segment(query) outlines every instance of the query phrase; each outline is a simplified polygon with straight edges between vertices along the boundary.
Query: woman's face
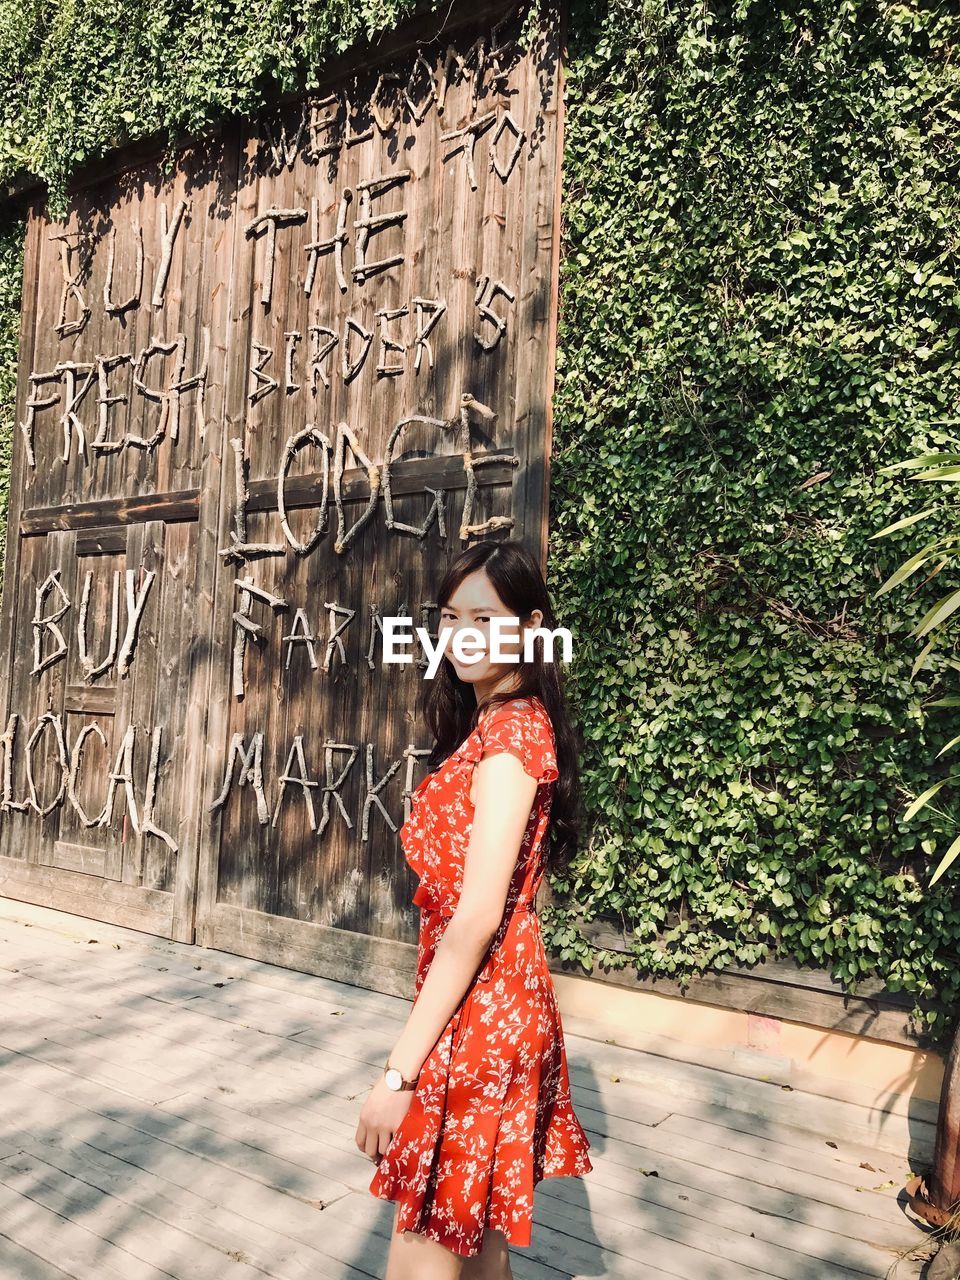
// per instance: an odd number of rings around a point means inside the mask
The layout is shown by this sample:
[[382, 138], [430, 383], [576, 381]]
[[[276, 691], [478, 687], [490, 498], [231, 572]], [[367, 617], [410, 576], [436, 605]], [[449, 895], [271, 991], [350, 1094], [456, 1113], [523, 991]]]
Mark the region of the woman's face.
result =
[[[480, 569], [464, 578], [440, 613], [438, 628], [445, 655], [462, 681], [489, 688], [516, 674], [523, 659], [523, 629], [540, 626], [544, 617], [540, 610], [534, 610], [526, 620], [512, 621], [500, 637], [500, 648], [504, 655], [517, 654], [518, 661], [493, 661], [490, 656], [491, 642], [491, 622], [493, 618], [515, 619], [516, 615], [501, 600], [485, 571]], [[467, 643], [469, 637], [464, 637], [464, 650], [468, 657], [476, 654], [472, 661], [461, 661], [453, 650], [455, 636], [468, 629], [478, 632], [478, 643]]]

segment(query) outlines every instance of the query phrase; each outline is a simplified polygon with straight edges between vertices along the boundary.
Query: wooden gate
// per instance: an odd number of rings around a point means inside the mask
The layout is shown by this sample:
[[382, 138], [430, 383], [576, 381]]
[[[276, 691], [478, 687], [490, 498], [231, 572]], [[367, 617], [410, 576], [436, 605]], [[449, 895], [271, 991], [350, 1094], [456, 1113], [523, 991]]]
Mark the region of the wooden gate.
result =
[[428, 752], [416, 711], [425, 658], [415, 643], [407, 666], [382, 663], [382, 618], [400, 614], [436, 633], [435, 583], [451, 555], [476, 537], [519, 537], [544, 554], [556, 287], [559, 116], [557, 26], [550, 21], [530, 49], [518, 42], [521, 15], [474, 14], [456, 24], [425, 16], [399, 34], [377, 63], [343, 63], [321, 92], [281, 103], [269, 116], [179, 148], [171, 177], [156, 156], [127, 157], [77, 192], [68, 219], [51, 224], [36, 204], [28, 220], [17, 435], [0, 635], [5, 661], [0, 893], [377, 987], [406, 993], [416, 922], [412, 882], [396, 836]]

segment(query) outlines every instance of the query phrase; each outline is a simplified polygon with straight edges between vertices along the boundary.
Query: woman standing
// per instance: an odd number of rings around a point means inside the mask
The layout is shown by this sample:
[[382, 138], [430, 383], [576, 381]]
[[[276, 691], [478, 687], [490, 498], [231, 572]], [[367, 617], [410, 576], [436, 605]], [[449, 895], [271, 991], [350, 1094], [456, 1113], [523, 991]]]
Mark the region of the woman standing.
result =
[[[535, 640], [533, 661], [523, 660], [523, 630], [555, 625], [549, 597], [537, 561], [517, 542], [480, 542], [464, 550], [449, 567], [437, 593], [445, 658], [426, 695], [425, 718], [436, 741], [429, 762], [433, 770], [415, 789], [410, 817], [399, 832], [406, 858], [421, 880], [412, 901], [421, 908], [414, 1006], [378, 1081], [361, 1108], [356, 1145], [379, 1165], [369, 1187], [376, 1196], [398, 1202], [385, 1280], [511, 1280], [507, 1244], [530, 1245], [534, 1186], [545, 1177], [590, 1172], [589, 1141], [572, 1108], [561, 1021], [534, 902], [544, 871], [562, 868], [576, 850], [577, 754], [557, 663], [543, 661], [543, 639]], [[519, 655], [514, 662], [490, 660], [490, 623], [496, 617], [519, 619], [520, 640], [502, 647]], [[462, 627], [476, 628], [486, 639], [480, 659], [461, 663], [449, 650], [454, 636]]]

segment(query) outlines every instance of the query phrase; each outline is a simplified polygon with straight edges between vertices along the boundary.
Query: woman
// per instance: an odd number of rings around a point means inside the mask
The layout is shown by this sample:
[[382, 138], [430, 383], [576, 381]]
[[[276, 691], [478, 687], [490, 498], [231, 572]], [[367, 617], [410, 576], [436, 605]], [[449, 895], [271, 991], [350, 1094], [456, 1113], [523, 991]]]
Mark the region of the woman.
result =
[[[410, 816], [399, 832], [406, 858], [421, 880], [412, 901], [421, 908], [414, 1006], [379, 1079], [361, 1109], [356, 1145], [379, 1165], [369, 1188], [376, 1196], [398, 1202], [385, 1280], [512, 1280], [507, 1245], [530, 1244], [534, 1186], [544, 1177], [590, 1172], [587, 1137], [572, 1108], [561, 1021], [533, 899], [546, 869], [559, 870], [576, 850], [577, 753], [557, 663], [543, 661], [543, 638], [535, 639], [532, 661], [523, 661], [523, 631], [556, 624], [537, 561], [517, 542], [479, 542], [458, 555], [437, 591], [444, 660], [426, 695], [425, 717], [436, 741], [429, 763], [433, 771], [415, 789]], [[501, 645], [519, 660], [492, 662], [488, 637], [494, 617], [513, 618], [517, 641]], [[464, 627], [476, 628], [486, 639], [480, 659], [461, 663], [451, 649], [453, 636]]]

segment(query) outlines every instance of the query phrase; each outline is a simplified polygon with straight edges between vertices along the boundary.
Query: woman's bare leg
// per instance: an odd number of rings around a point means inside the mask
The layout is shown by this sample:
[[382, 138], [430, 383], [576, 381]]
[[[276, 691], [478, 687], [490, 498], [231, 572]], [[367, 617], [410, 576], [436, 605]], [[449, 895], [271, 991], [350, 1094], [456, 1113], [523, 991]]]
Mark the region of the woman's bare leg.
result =
[[513, 1280], [506, 1237], [498, 1230], [485, 1228], [481, 1252], [474, 1257], [463, 1259], [462, 1280]]
[[442, 1244], [418, 1233], [407, 1231], [400, 1233], [396, 1232], [396, 1212], [400, 1211], [398, 1205], [395, 1215], [384, 1280], [461, 1280], [464, 1259]]

